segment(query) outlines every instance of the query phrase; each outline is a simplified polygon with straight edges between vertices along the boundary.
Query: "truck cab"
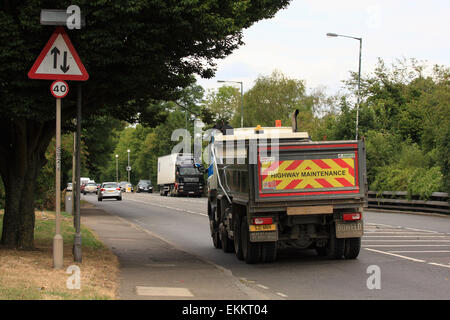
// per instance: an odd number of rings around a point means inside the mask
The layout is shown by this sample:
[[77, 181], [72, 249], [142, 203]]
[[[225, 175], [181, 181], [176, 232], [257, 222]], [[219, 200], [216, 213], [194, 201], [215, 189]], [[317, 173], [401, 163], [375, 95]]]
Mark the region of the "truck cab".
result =
[[195, 196], [200, 197], [204, 192], [204, 169], [202, 165], [195, 163], [193, 155], [188, 153], [175, 154], [158, 157], [158, 168], [157, 181], [161, 196]]

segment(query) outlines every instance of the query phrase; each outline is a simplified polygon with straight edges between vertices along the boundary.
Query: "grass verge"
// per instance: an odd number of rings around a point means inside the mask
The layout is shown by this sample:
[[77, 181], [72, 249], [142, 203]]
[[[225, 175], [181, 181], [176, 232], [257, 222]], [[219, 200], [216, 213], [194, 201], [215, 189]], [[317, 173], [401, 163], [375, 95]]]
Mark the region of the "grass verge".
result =
[[[118, 288], [118, 259], [96, 236], [92, 231], [85, 227], [81, 227], [82, 241], [82, 255], [83, 261], [79, 263], [74, 263], [72, 252], [73, 240], [75, 231], [73, 227], [73, 217], [65, 212], [61, 213], [61, 230], [64, 241], [64, 269], [59, 270], [53, 269], [53, 240], [55, 229], [55, 213], [47, 211], [36, 211], [35, 234], [35, 249], [28, 251], [0, 248], [0, 300], [32, 300], [36, 299], [51, 300], [66, 299], [70, 300], [115, 299]], [[66, 273], [66, 269], [71, 265], [77, 265], [80, 269], [81, 289], [68, 289], [66, 283], [71, 274]], [[2, 227], [3, 213], [0, 210], [0, 231]]]

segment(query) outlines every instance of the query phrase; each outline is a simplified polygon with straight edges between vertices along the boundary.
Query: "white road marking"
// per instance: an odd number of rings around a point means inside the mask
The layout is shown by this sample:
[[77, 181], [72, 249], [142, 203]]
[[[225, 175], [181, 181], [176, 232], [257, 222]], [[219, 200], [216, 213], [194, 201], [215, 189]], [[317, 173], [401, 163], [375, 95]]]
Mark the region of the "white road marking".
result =
[[445, 265], [437, 263], [431, 262], [430, 262], [427, 264], [438, 266], [449, 268], [450, 268], [450, 265]]
[[199, 212], [189, 211], [182, 209], [174, 207], [164, 205], [157, 203], [151, 203], [138, 200], [131, 199], [127, 199], [128, 201], [132, 201], [148, 205], [153, 205], [165, 208], [188, 213], [195, 214], [203, 216], [207, 216], [207, 214], [201, 213]]
[[287, 298], [288, 296], [282, 293], [278, 292], [276, 294], [282, 297]]
[[263, 289], [269, 290], [268, 289], [270, 288], [263, 285], [259, 284], [257, 284], [257, 286]]
[[364, 235], [364, 238], [419, 238], [417, 237], [424, 238], [447, 238], [447, 236], [438, 236], [432, 235], [434, 236], [422, 235], [382, 235], [375, 235], [377, 236], [371, 235], [367, 235], [369, 236]]
[[405, 227], [405, 229], [414, 231], [418, 231], [432, 233], [439, 233], [436, 231], [426, 230], [413, 228]]
[[422, 245], [418, 244], [410, 245], [394, 245], [384, 244], [382, 245], [368, 245], [371, 247], [450, 247], [450, 245]]
[[413, 239], [407, 240], [387, 239], [383, 239], [365, 240], [364, 241], [364, 237], [362, 241], [367, 242], [384, 242], [388, 241], [403, 242], [449, 242], [450, 244], [450, 240], [431, 240], [433, 239], [425, 240], [417, 240]]
[[388, 232], [384, 232], [374, 231], [376, 232], [370, 231], [364, 231], [364, 234], [387, 234], [385, 235], [392, 234], [400, 234], [417, 235], [426, 235], [426, 233], [420, 232]]
[[365, 224], [373, 228], [373, 226], [375, 230], [379, 229], [375, 227], [380, 226], [382, 226], [397, 230], [400, 229], [404, 229], [408, 230], [425, 232], [432, 233], [438, 233], [437, 231], [427, 230], [414, 228], [399, 226], [395, 226], [382, 224], [376, 223], [367, 223]]
[[363, 248], [366, 250], [378, 253], [389, 255], [404, 259], [409, 260], [416, 262], [426, 263], [426, 261], [424, 260], [417, 259], [400, 255], [383, 251], [367, 248]]
[[409, 251], [408, 250], [404, 251], [389, 251], [387, 252], [394, 253], [450, 253], [450, 250], [431, 250], [425, 251], [413, 250]]

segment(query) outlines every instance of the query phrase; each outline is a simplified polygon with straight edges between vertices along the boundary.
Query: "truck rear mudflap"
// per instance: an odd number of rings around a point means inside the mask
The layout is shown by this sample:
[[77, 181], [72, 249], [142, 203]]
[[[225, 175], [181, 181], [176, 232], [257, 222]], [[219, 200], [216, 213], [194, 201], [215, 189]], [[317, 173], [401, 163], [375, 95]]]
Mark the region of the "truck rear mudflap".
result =
[[258, 161], [256, 177], [258, 180], [255, 199], [258, 202], [272, 202], [302, 200], [357, 198], [365, 198], [365, 153], [363, 141], [341, 141], [338, 142], [279, 143], [278, 152], [271, 146], [259, 146], [258, 151]]

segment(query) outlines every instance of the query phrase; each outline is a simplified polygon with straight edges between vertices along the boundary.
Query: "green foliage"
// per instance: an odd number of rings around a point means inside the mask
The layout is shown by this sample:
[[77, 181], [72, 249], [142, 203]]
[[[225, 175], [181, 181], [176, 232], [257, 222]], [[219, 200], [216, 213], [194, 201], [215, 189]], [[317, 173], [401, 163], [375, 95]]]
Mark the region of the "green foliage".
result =
[[[244, 127], [254, 127], [258, 124], [262, 126], [275, 126], [275, 120], [281, 120], [284, 125], [291, 126], [291, 114], [297, 109], [306, 115], [313, 112], [311, 101], [307, 98], [303, 81], [288, 78], [279, 71], [275, 71], [269, 76], [259, 76], [255, 82], [255, 85], [244, 94]], [[236, 113], [232, 121], [233, 127], [240, 127], [240, 114]]]
[[232, 86], [221, 86], [217, 92], [213, 91], [208, 92], [203, 105], [203, 110], [208, 113], [209, 119], [205, 122], [212, 124], [219, 123], [217, 122], [229, 123], [235, 114], [237, 114], [240, 120], [241, 104], [241, 94], [240, 89]]
[[[380, 64], [374, 72], [363, 79], [363, 94], [360, 109], [360, 137], [364, 137], [366, 143], [367, 165], [367, 173], [369, 188], [376, 191], [408, 191], [409, 196], [417, 195], [425, 199], [436, 191], [449, 191], [450, 117], [449, 111], [448, 68], [435, 66], [427, 78], [423, 75], [427, 69], [413, 60], [409, 66], [403, 60], [389, 70], [380, 59]], [[244, 94], [244, 126], [273, 126], [275, 118], [282, 120], [283, 126], [291, 126], [290, 118], [293, 110], [299, 109], [300, 130], [309, 132], [314, 140], [353, 140], [355, 136], [355, 125], [356, 109], [351, 97], [347, 95], [328, 97], [320, 88], [307, 93], [303, 81], [288, 78], [276, 70], [269, 76], [260, 76], [253, 87]], [[169, 153], [178, 141], [171, 141], [171, 134], [175, 129], [185, 127], [184, 110], [169, 102], [161, 104], [162, 108], [168, 115], [166, 121], [153, 129], [144, 129], [139, 126], [128, 128], [121, 133], [120, 142], [116, 147], [116, 152], [124, 154], [128, 146], [132, 146], [133, 178], [134, 184], [140, 178], [150, 177], [155, 182], [157, 157]], [[202, 105], [202, 118], [209, 120], [208, 128], [217, 122], [231, 120], [233, 126], [240, 127], [240, 93], [236, 87], [224, 86], [216, 92], [209, 92]], [[126, 163], [121, 163], [120, 169], [124, 178]], [[191, 107], [198, 111], [199, 99]], [[353, 78], [346, 82], [349, 86], [355, 83]], [[192, 137], [192, 127], [190, 122], [189, 128]]]
[[[431, 71], [424, 62], [400, 60], [388, 68], [381, 58], [375, 71], [362, 79], [362, 99], [359, 122], [360, 136], [366, 138], [368, 178], [370, 189], [381, 191], [408, 191], [410, 195], [416, 194], [426, 199], [433, 191], [450, 192], [450, 169], [449, 165], [450, 143], [450, 99], [449, 82], [450, 68], [442, 66], [434, 66]], [[337, 139], [352, 139], [354, 135], [355, 117], [355, 107], [350, 105], [346, 96], [341, 99], [341, 108], [339, 113], [325, 116], [329, 120], [326, 124], [328, 136]], [[352, 78], [346, 81], [347, 88], [354, 91], [357, 78], [357, 74], [352, 74]]]

